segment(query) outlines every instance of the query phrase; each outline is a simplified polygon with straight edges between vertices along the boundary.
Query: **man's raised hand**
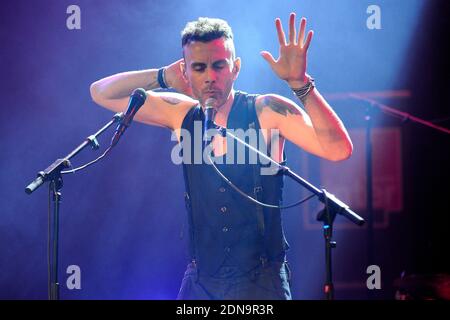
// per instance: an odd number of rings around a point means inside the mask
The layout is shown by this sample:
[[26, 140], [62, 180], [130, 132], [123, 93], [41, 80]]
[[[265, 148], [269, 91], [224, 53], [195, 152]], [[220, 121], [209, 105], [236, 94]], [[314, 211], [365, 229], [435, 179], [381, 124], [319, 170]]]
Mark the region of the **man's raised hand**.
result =
[[166, 67], [165, 76], [166, 84], [170, 87], [174, 89], [178, 92], [186, 95], [192, 97], [192, 91], [190, 86], [183, 74], [181, 66], [183, 59], [180, 59]]
[[279, 78], [288, 82], [289, 86], [295, 88], [299, 88], [307, 83], [306, 71], [307, 59], [307, 52], [313, 36], [313, 32], [311, 29], [307, 35], [306, 40], [304, 40], [306, 27], [306, 18], [303, 17], [300, 22], [298, 37], [295, 25], [295, 13], [290, 13], [289, 26], [288, 42], [287, 42], [280, 19], [278, 17], [275, 22], [280, 47], [279, 50], [279, 57], [275, 60], [271, 53], [264, 51], [261, 52], [262, 57], [266, 60]]

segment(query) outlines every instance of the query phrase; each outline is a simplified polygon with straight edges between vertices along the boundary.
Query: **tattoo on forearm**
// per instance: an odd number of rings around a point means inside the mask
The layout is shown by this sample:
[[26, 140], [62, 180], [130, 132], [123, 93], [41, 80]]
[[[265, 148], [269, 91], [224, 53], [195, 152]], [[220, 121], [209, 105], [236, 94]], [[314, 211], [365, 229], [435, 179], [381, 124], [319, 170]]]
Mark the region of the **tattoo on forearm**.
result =
[[158, 81], [156, 80], [154, 80], [147, 86], [147, 90], [155, 89], [159, 87]]
[[161, 99], [166, 102], [172, 105], [176, 105], [180, 103], [181, 101], [180, 99], [172, 97], [162, 96], [161, 95]]
[[263, 110], [261, 109], [267, 107], [269, 108], [273, 111], [278, 113], [284, 116], [288, 116], [288, 114], [293, 115], [300, 115], [300, 111], [298, 109], [275, 97], [268, 96], [263, 98], [262, 104], [258, 107], [257, 111], [260, 112]]

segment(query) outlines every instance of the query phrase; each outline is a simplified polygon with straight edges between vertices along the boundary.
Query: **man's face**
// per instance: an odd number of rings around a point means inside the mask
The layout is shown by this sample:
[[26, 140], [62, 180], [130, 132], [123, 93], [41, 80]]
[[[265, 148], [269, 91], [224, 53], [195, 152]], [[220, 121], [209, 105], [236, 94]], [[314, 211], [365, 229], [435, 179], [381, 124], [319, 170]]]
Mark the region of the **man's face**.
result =
[[202, 104], [209, 98], [213, 98], [217, 100], [217, 107], [223, 105], [227, 100], [233, 87], [233, 84], [236, 79], [239, 72], [240, 62], [239, 58], [234, 60], [232, 43], [231, 40], [226, 40], [221, 38], [206, 42], [194, 41], [184, 46], [184, 74], [191, 87], [195, 98], [199, 100]]

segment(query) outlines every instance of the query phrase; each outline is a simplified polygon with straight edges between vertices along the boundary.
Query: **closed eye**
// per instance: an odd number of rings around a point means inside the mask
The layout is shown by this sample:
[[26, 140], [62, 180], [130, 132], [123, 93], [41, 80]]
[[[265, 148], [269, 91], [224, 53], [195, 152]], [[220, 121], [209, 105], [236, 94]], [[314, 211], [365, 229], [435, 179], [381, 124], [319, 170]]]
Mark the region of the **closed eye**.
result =
[[191, 66], [194, 71], [201, 72], [205, 70], [206, 68], [206, 64], [202, 63], [193, 63]]
[[221, 60], [219, 61], [218, 61], [214, 63], [213, 64], [213, 68], [217, 70], [220, 70], [226, 67], [227, 65], [227, 64], [226, 60]]

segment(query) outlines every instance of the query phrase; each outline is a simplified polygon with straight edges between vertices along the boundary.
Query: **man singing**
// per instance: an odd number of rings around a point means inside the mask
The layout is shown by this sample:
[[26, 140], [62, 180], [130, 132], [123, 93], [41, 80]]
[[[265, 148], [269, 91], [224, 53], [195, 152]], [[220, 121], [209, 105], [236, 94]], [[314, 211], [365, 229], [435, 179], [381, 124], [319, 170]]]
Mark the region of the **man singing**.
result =
[[[96, 103], [115, 112], [124, 111], [130, 94], [135, 89], [141, 87], [147, 90], [147, 99], [136, 115], [135, 120], [148, 124], [166, 127], [175, 132], [178, 139], [182, 140], [182, 131], [195, 135], [195, 123], [203, 123], [205, 103], [216, 110], [215, 124], [228, 129], [259, 130], [263, 133], [263, 142], [270, 157], [277, 162], [284, 162], [284, 143], [286, 139], [308, 152], [328, 160], [337, 161], [346, 159], [352, 154], [352, 143], [342, 122], [316, 88], [313, 79], [306, 72], [308, 51], [313, 35], [312, 31], [308, 32], [305, 39], [306, 19], [302, 17], [297, 31], [295, 13], [290, 14], [287, 39], [279, 19], [275, 20], [280, 48], [278, 60], [264, 50], [260, 55], [268, 62], [274, 73], [290, 87], [296, 97], [296, 102], [275, 94], [251, 95], [233, 88], [240, 71], [242, 61], [236, 56], [232, 31], [226, 21], [220, 19], [202, 18], [188, 23], [182, 32], [183, 58], [165, 67], [153, 69], [115, 74], [95, 82], [91, 86], [91, 96]], [[290, 273], [285, 256], [288, 245], [284, 236], [280, 208], [265, 207], [250, 201], [231, 188], [209, 163], [194, 163], [190, 161], [183, 163], [186, 191], [185, 196], [189, 225], [190, 260], [178, 295], [178, 299], [291, 299], [289, 280]], [[224, 163], [216, 166], [238, 188], [261, 202], [279, 206], [282, 200], [283, 178], [281, 174], [263, 175], [260, 170], [263, 165], [259, 162], [251, 164]], [[235, 149], [224, 136], [215, 135], [210, 145], [214, 160], [228, 155], [227, 145]], [[151, 91], [161, 89], [171, 88], [178, 92]], [[297, 104], [302, 103], [304, 110]]]

